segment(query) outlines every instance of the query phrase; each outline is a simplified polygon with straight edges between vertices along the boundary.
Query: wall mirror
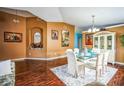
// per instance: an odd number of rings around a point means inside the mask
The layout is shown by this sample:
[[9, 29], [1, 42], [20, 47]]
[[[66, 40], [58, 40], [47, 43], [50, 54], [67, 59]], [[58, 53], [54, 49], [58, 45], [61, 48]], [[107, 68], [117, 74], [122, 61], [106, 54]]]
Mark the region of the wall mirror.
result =
[[34, 43], [36, 44], [41, 42], [41, 33], [39, 32], [35, 32], [34, 35]]
[[43, 30], [40, 28], [36, 28], [38, 27], [31, 29], [31, 42], [30, 47], [33, 48], [37, 49], [38, 48], [43, 48]]

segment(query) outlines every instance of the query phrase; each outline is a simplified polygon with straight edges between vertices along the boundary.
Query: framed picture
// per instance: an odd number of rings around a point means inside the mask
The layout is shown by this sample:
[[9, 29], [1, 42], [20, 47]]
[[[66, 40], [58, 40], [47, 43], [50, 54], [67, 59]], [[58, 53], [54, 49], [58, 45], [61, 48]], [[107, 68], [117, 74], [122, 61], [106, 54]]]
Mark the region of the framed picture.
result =
[[10, 32], [4, 32], [4, 42], [22, 42], [22, 33]]
[[51, 36], [52, 40], [58, 40], [58, 31], [56, 30], [52, 30], [51, 32]]
[[86, 34], [85, 39], [85, 45], [93, 45], [93, 34]]
[[62, 47], [68, 47], [69, 45], [69, 31], [65, 30], [62, 30], [62, 41], [61, 41], [62, 43]]

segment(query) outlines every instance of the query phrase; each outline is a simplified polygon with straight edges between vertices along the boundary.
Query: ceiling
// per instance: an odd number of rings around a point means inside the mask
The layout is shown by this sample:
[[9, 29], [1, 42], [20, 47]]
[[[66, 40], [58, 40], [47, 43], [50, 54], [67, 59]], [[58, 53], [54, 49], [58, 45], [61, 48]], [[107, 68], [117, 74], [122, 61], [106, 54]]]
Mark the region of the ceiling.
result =
[[0, 11], [6, 12], [12, 14], [21, 16], [26, 17], [32, 17], [35, 16], [31, 13], [27, 11], [23, 10], [16, 11], [15, 9], [5, 8], [1, 8], [0, 6]]
[[115, 7], [9, 7], [12, 9], [17, 9], [26, 11], [30, 12], [30, 13], [35, 15], [49, 22], [66, 22], [76, 26], [77, 27], [82, 28], [84, 30], [89, 29], [87, 28], [91, 27], [92, 23], [92, 17], [90, 16], [95, 15], [95, 26], [98, 27], [103, 27], [115, 25], [122, 24], [124, 23], [124, 7], [117, 8]]

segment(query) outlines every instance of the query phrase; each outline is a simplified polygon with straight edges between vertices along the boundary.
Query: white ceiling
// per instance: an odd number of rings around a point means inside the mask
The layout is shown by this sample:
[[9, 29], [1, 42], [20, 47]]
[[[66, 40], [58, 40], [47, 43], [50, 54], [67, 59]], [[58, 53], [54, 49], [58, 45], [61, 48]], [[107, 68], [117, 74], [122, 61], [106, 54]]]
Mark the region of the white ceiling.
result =
[[0, 11], [6, 12], [12, 14], [21, 16], [26, 17], [32, 17], [35, 16], [31, 13], [27, 11], [22, 10], [18, 11], [17, 11], [14, 9], [4, 8], [0, 8]]
[[124, 22], [124, 7], [117, 8], [115, 7], [110, 7], [106, 8], [102, 7], [58, 7], [60, 8], [56, 7], [11, 7], [12, 9], [16, 9], [28, 11], [37, 16], [40, 18], [41, 18], [49, 22], [66, 22], [76, 26], [84, 29], [85, 30], [90, 27], [91, 27], [92, 23], [92, 17], [90, 16], [94, 15], [96, 16], [95, 19], [95, 26], [101, 27], [110, 26], [118, 24], [123, 24]]

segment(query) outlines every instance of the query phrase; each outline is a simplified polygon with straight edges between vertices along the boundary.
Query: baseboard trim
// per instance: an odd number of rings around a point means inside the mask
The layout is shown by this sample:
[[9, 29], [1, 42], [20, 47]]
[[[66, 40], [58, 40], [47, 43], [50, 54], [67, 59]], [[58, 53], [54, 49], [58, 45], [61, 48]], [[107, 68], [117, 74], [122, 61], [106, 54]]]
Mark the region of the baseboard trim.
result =
[[67, 55], [63, 55], [61, 56], [48, 58], [35, 58], [29, 57], [23, 58], [11, 59], [13, 61], [22, 61], [27, 59], [34, 60], [41, 60], [48, 61], [58, 59], [67, 57], [65, 56]]
[[124, 63], [122, 62], [115, 62], [115, 64], [122, 65], [124, 65]]
[[[67, 56], [65, 55], [63, 55], [61, 56], [48, 58], [33, 58], [31, 57], [23, 58], [11, 59], [13, 61], [22, 61], [27, 59], [34, 60], [38, 60], [49, 61], [57, 59], [64, 58]], [[124, 65], [124, 63], [122, 62], [115, 62], [114, 64]], [[109, 61], [109, 63], [110, 63], [110, 62]]]
[[56, 57], [47, 58], [48, 62], [50, 60], [60, 59], [61, 58], [65, 58], [66, 56], [67, 55], [64, 55]]
[[14, 59], [11, 59], [11, 61], [22, 61], [26, 59], [27, 58], [18, 58]]

